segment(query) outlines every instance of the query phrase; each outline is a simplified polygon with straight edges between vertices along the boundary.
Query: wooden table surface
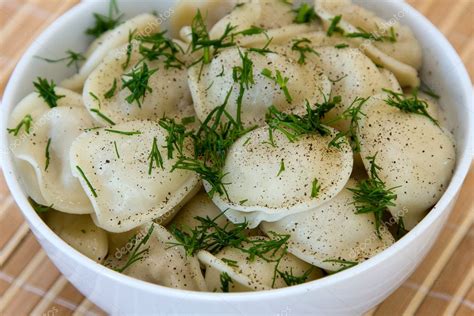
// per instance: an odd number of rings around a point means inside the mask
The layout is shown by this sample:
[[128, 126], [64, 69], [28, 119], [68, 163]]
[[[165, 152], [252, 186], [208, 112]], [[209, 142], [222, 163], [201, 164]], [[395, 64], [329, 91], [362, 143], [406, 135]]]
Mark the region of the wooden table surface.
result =
[[[473, 259], [474, 241], [473, 215], [474, 169], [472, 167], [454, 210], [433, 249], [413, 275], [385, 301], [369, 313], [376, 315], [449, 315], [470, 316], [474, 315]], [[60, 273], [48, 259], [33, 236], [13, 200], [0, 173], [0, 315], [19, 315], [30, 314], [63, 315], [104, 314], [73, 287]], [[77, 0], [0, 0], [0, 97], [13, 69], [24, 51], [39, 33], [65, 11], [78, 2]], [[474, 0], [408, 0], [411, 4], [431, 20], [446, 36], [453, 45], [465, 63], [472, 81], [474, 77], [474, 21]]]

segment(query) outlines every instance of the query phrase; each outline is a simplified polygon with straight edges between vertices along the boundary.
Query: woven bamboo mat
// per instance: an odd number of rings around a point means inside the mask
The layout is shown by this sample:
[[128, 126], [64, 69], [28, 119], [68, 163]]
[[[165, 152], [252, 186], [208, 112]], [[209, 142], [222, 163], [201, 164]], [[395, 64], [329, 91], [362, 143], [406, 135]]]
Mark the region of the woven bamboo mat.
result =
[[[474, 232], [473, 222], [474, 210], [473, 196], [474, 188], [474, 168], [471, 169], [456, 206], [432, 251], [413, 275], [385, 301], [369, 313], [373, 315], [467, 315], [474, 316], [474, 272], [473, 268]], [[48, 259], [33, 236], [13, 200], [0, 172], [0, 315], [44, 314], [49, 315], [93, 315], [105, 314], [76, 290], [60, 273]], [[65, 11], [78, 2], [78, 0], [0, 0], [0, 97], [13, 69], [26, 48], [39, 33]], [[474, 24], [471, 19], [474, 14], [474, 0], [408, 0], [411, 4], [431, 20], [447, 37], [461, 56], [473, 80], [474, 76]]]

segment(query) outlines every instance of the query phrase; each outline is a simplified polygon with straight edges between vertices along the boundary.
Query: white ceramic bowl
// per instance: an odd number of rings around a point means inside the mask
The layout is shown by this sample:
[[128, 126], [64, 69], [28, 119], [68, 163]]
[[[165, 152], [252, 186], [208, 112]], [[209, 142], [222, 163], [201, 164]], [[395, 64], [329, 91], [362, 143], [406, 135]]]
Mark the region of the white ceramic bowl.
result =
[[[423, 47], [424, 57], [422, 78], [442, 96], [440, 101], [443, 106], [457, 142], [457, 160], [455, 172], [449, 187], [432, 211], [408, 234], [388, 249], [353, 268], [319, 280], [288, 288], [255, 293], [229, 293], [225, 294], [193, 292], [168, 288], [148, 283], [119, 274], [92, 261], [69, 246], [49, 229], [31, 207], [15, 172], [7, 142], [6, 127], [9, 114], [15, 105], [33, 89], [32, 82], [38, 75], [58, 81], [72, 74], [64, 65], [44, 63], [32, 56], [61, 56], [66, 49], [84, 51], [90, 40], [82, 33], [92, 22], [92, 12], [107, 12], [107, 2], [92, 1], [79, 4], [53, 23], [31, 46], [19, 62], [7, 86], [3, 100], [0, 137], [4, 173], [12, 194], [37, 238], [50, 258], [71, 283], [92, 301], [105, 310], [112, 313], [136, 314], [151, 313], [176, 314], [188, 313], [199, 314], [221, 313], [234, 314], [295, 314], [360, 314], [379, 303], [404, 282], [422, 260], [433, 244], [454, 204], [472, 159], [473, 117], [472, 88], [468, 75], [459, 57], [443, 35], [423, 16], [408, 5], [399, 1], [359, 1], [361, 5], [368, 7], [379, 15], [388, 19], [395, 15], [402, 23], [410, 26]], [[121, 1], [120, 6], [126, 17], [154, 9], [164, 14], [176, 1]]]

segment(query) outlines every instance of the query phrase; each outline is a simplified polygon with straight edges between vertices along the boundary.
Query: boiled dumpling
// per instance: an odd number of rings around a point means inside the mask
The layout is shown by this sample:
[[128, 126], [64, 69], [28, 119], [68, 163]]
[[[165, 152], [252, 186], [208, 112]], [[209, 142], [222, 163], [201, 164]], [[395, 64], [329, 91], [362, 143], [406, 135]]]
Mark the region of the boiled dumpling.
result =
[[105, 259], [108, 251], [108, 244], [107, 233], [103, 230], [95, 225], [89, 215], [79, 215], [67, 214], [53, 210], [46, 212], [45, 219], [46, 223], [58, 236], [71, 246], [94, 261], [101, 262]]
[[[123, 65], [127, 63], [126, 47], [122, 47], [110, 52], [91, 74], [85, 82], [83, 96], [86, 107], [91, 111], [91, 115], [102, 125], [111, 125], [138, 119], [149, 119], [158, 120], [164, 116], [181, 118], [194, 115], [190, 93], [187, 84], [186, 66], [166, 68], [163, 58], [153, 61], [144, 61], [137, 64], [142, 58], [137, 43], [133, 43], [128, 65], [124, 70]], [[143, 74], [152, 72], [147, 81], [147, 86], [151, 89], [137, 99], [127, 100], [133, 93], [130, 89], [123, 86], [123, 80], [130, 80], [129, 74], [134, 71]], [[108, 95], [108, 91], [114, 91]], [[98, 110], [101, 114], [94, 112]]]
[[[193, 257], [187, 256], [183, 248], [179, 246], [172, 245], [178, 241], [162, 226], [154, 223], [147, 225], [143, 225], [135, 237], [128, 241], [132, 246], [128, 248], [142, 250], [149, 249], [140, 256], [140, 260], [133, 263], [127, 267], [126, 263], [129, 259], [130, 253], [118, 256], [107, 258], [106, 265], [127, 275], [141, 280], [173, 288], [183, 289], [197, 291], [206, 291], [207, 289], [197, 258]], [[136, 248], [142, 240], [143, 244], [140, 248]]]
[[[243, 49], [232, 48], [221, 52], [209, 65], [205, 65], [200, 76], [200, 65], [195, 65], [189, 69], [189, 83], [196, 113], [198, 117], [202, 122], [213, 109], [223, 104], [229, 91], [233, 90], [226, 105], [226, 110], [232, 115], [236, 115], [237, 109], [237, 101], [239, 94], [239, 84], [235, 82], [233, 78], [232, 67], [242, 67], [242, 55], [248, 53], [248, 57], [253, 63], [253, 82], [244, 93], [241, 112], [243, 125], [263, 125], [268, 107], [273, 105], [281, 111], [302, 114], [306, 112], [305, 99], [312, 105], [323, 102], [330, 92], [331, 84], [325, 75], [321, 74], [321, 70], [315, 67], [304, 67], [280, 55], [271, 53], [263, 55]], [[274, 77], [279, 70], [282, 77], [288, 78], [287, 87], [291, 100], [286, 96], [284, 92], [274, 80], [261, 74], [264, 69], [269, 69]], [[229, 70], [223, 72], [224, 67]], [[306, 88], [311, 85], [311, 89]]]
[[[61, 86], [69, 88], [75, 91], [79, 91], [87, 78], [106, 56], [112, 50], [123, 45], [128, 42], [130, 32], [134, 32], [137, 34], [147, 36], [159, 32], [160, 28], [160, 24], [157, 18], [151, 14], [146, 13], [137, 16], [119, 25], [115, 28], [104, 33], [92, 43], [86, 54], [86, 60], [80, 69], [79, 73], [61, 82]], [[125, 55], [126, 49], [122, 49], [122, 55]]]
[[[371, 98], [363, 109], [366, 114], [361, 120], [359, 127], [361, 146], [361, 156], [365, 157], [377, 155], [376, 163], [380, 166], [379, 177], [384, 181], [387, 188], [398, 187], [393, 190], [397, 193], [396, 206], [390, 207], [391, 214], [396, 218], [403, 216], [405, 225], [409, 229], [413, 228], [423, 217], [428, 210], [437, 202], [446, 189], [452, 175], [455, 163], [455, 146], [449, 133], [424, 116], [412, 113], [405, 113], [394, 107], [390, 106], [384, 101], [391, 97], [386, 94], [380, 94]], [[364, 159], [366, 169], [370, 168], [369, 162]]]
[[[205, 275], [205, 279], [207, 286], [210, 291], [223, 292], [221, 277], [222, 273], [226, 273], [230, 280], [228, 290], [230, 292], [243, 292], [263, 290], [268, 290], [272, 288], [282, 288], [293, 284], [287, 284], [279, 272], [275, 273], [275, 268], [276, 262], [269, 262], [257, 256], [252, 260], [249, 259], [249, 254], [233, 247], [226, 247], [218, 253], [214, 255], [206, 251], [199, 251], [198, 256], [199, 260], [207, 266]], [[307, 275], [305, 282], [317, 279], [323, 276], [322, 271], [286, 252], [283, 256], [278, 266], [278, 270], [282, 273], [290, 273], [295, 276], [300, 276]], [[243, 242], [241, 247], [247, 250], [252, 247], [252, 241], [259, 240], [265, 242], [271, 239], [261, 236], [249, 237], [250, 242]], [[273, 256], [271, 252], [264, 255], [270, 259], [277, 260], [282, 254], [283, 250], [279, 249]], [[227, 264], [226, 262], [235, 261], [232, 265]]]
[[332, 200], [312, 210], [288, 216], [276, 222], [262, 222], [261, 229], [265, 232], [272, 231], [281, 234], [291, 234], [288, 244], [288, 251], [302, 260], [327, 270], [334, 271], [346, 267], [337, 261], [359, 262], [371, 257], [385, 249], [393, 243], [394, 239], [384, 225], [380, 227], [380, 239], [377, 235], [374, 224], [375, 220], [373, 214], [357, 214], [353, 201], [353, 193], [346, 189], [356, 187], [356, 181], [350, 180], [342, 191]]
[[81, 96], [73, 91], [57, 87], [54, 92], [59, 96], [65, 96], [57, 99], [57, 106], [52, 108], [35, 92], [24, 98], [13, 111], [8, 125], [13, 129], [25, 116], [30, 115], [32, 120], [31, 130], [27, 133], [25, 129], [21, 129], [17, 135], [10, 134], [11, 149], [16, 158], [22, 161], [19, 165], [23, 177], [28, 182], [27, 187], [33, 198], [39, 203], [47, 205], [53, 205], [55, 209], [63, 212], [75, 214], [91, 213], [92, 207], [79, 182], [72, 175], [69, 165], [69, 149], [74, 139], [86, 129], [93, 127], [94, 123], [88, 112], [84, 108]]
[[[92, 216], [98, 226], [112, 232], [124, 232], [179, 208], [199, 190], [199, 179], [197, 175], [190, 171], [178, 169], [171, 172], [172, 167], [176, 161], [176, 157], [169, 159], [162, 147], [166, 144], [166, 131], [160, 127], [158, 123], [147, 121], [133, 121], [114, 126], [114, 129], [97, 129], [83, 133], [72, 145], [70, 153], [71, 166], [74, 176], [78, 178], [86, 191], [93, 205], [95, 212]], [[189, 154], [190, 148], [187, 142], [183, 152]]]
[[[324, 136], [315, 133], [303, 135], [296, 141], [292, 142], [282, 133], [278, 131], [273, 132], [275, 147], [269, 143], [269, 127], [261, 127], [250, 132], [245, 136], [235, 142], [230, 149], [223, 170], [228, 197], [215, 194], [213, 200], [221, 210], [228, 210], [224, 213], [231, 221], [243, 222], [242, 218], [236, 219], [229, 215], [228, 211], [239, 211], [244, 218], [247, 212], [256, 212], [259, 216], [255, 218], [247, 218], [250, 228], [255, 227], [262, 220], [275, 221], [291, 214], [310, 210], [330, 200], [343, 188], [350, 176], [353, 164], [352, 151], [348, 143], [343, 143], [339, 149], [327, 145], [335, 134], [335, 130], [329, 128], [331, 134]], [[205, 188], [209, 189], [208, 183], [204, 182]], [[330, 173], [326, 170], [338, 170]]]

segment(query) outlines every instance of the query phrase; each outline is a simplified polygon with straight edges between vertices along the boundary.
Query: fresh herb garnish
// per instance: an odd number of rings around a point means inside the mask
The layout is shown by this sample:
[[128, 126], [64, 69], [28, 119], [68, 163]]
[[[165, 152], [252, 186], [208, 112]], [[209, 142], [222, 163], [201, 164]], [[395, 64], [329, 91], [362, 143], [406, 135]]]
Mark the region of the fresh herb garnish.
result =
[[107, 16], [97, 13], [92, 13], [95, 20], [95, 24], [90, 28], [86, 29], [85, 34], [93, 36], [97, 38], [104, 33], [115, 28], [119, 24], [121, 19], [123, 15], [119, 15], [119, 10], [117, 5], [116, 0], [111, 0], [109, 6], [109, 11]]
[[343, 76], [337, 77], [337, 79], [332, 79], [328, 77], [328, 80], [333, 84], [334, 84], [340, 81], [348, 76], [348, 74], [344, 74]]
[[253, 68], [253, 64], [252, 60], [248, 58], [248, 52], [246, 52], [243, 55], [239, 49], [239, 55], [242, 61], [242, 66], [237, 66], [233, 67], [233, 81], [239, 84], [239, 94], [237, 100], [237, 109], [236, 118], [237, 124], [241, 125], [241, 112], [243, 97], [246, 89], [249, 89], [254, 83]]
[[76, 71], [80, 70], [79, 69], [79, 63], [85, 60], [86, 59], [81, 53], [75, 52], [72, 50], [68, 50], [64, 53], [66, 53], [66, 57], [61, 58], [57, 59], [46, 58], [38, 56], [34, 56], [37, 58], [45, 61], [51, 63], [55, 63], [63, 61], [68, 61], [66, 65], [68, 67], [69, 67], [74, 64]]
[[145, 254], [149, 252], [150, 246], [144, 249], [140, 249], [146, 245], [152, 234], [154, 229], [154, 224], [151, 224], [146, 235], [137, 243], [137, 235], [134, 235], [129, 241], [129, 243], [133, 243], [133, 247], [129, 256], [125, 264], [120, 268], [113, 269], [118, 272], [122, 273], [134, 263], [143, 259]]
[[162, 58], [164, 59], [165, 68], [175, 68], [182, 69], [180, 68], [186, 64], [181, 60], [177, 57], [179, 53], [184, 53], [184, 52], [180, 45], [176, 44], [173, 40], [165, 37], [166, 30], [160, 33], [156, 33], [148, 36], [138, 36], [137, 38], [140, 42], [139, 48], [139, 52], [143, 57], [145, 59], [152, 61]]
[[222, 261], [228, 265], [232, 267], [238, 267], [237, 261], [225, 258], [221, 258]]
[[293, 271], [291, 267], [290, 272], [286, 271], [283, 272], [279, 270], [276, 271], [279, 275], [284, 281], [287, 286], [291, 286], [301, 284], [305, 282], [308, 278], [315, 268], [311, 267], [301, 275], [299, 276], [293, 274]]
[[317, 178], [315, 178], [312, 183], [311, 196], [313, 198], [317, 198], [319, 194], [321, 187], [319, 183]]
[[57, 95], [55, 91], [55, 83], [51, 80], [50, 84], [48, 81], [49, 80], [39, 77], [37, 78], [38, 82], [33, 82], [33, 84], [40, 96], [47, 103], [50, 108], [53, 108], [57, 106], [57, 102], [60, 98], [64, 98], [66, 96], [62, 95]]
[[285, 169], [284, 159], [281, 159], [280, 166], [280, 168], [278, 172], [277, 177], [279, 177], [282, 172], [286, 170]]
[[333, 274], [350, 268], [353, 267], [359, 263], [360, 262], [354, 261], [350, 261], [343, 259], [327, 259], [322, 262], [335, 263], [342, 265], [343, 266], [339, 269], [331, 273]]
[[344, 43], [340, 43], [342, 44], [338, 44], [334, 46], [335, 48], [340, 49], [346, 48], [350, 46], [349, 45]]
[[120, 159], [120, 157], [116, 141], [112, 142], [114, 143], [114, 147], [117, 158]]
[[441, 97], [428, 86], [422, 82], [422, 85], [416, 89], [436, 99], [438, 99]]
[[148, 173], [150, 176], [153, 168], [153, 163], [157, 167], [159, 167], [164, 170], [163, 159], [157, 145], [157, 140], [154, 136], [153, 141], [152, 148], [149, 155], [148, 160], [149, 158], [149, 166]]
[[17, 125], [15, 128], [7, 128], [8, 133], [13, 133], [14, 136], [17, 136], [23, 126], [24, 128], [26, 133], [29, 134], [30, 132], [31, 125], [33, 120], [31, 115], [30, 114], [26, 114], [23, 118]]
[[132, 69], [132, 71], [123, 75], [124, 77], [128, 77], [129, 79], [122, 78], [122, 89], [126, 88], [130, 91], [130, 95], [125, 98], [128, 103], [131, 104], [136, 101], [140, 109], [141, 107], [141, 103], [144, 99], [147, 92], [152, 92], [152, 88], [148, 86], [149, 79], [158, 69], [149, 70], [147, 63], [141, 63], [141, 67]]
[[184, 125], [188, 125], [195, 122], [196, 120], [195, 116], [188, 116], [190, 117], [185, 117], [181, 119], [181, 124]]
[[305, 64], [306, 57], [305, 53], [312, 53], [318, 56], [319, 56], [319, 53], [317, 52], [310, 46], [308, 44], [312, 43], [309, 39], [305, 38], [300, 38], [302, 39], [294, 39], [293, 42], [291, 49], [299, 53], [298, 63], [301, 64]]
[[307, 4], [308, 3], [303, 3], [297, 8], [292, 11], [296, 13], [296, 15], [293, 21], [294, 22], [300, 24], [304, 23], [308, 23], [312, 21], [317, 19], [318, 17], [313, 7]]
[[77, 165], [76, 164], [76, 169], [77, 169], [84, 180], [88, 186], [90, 190], [94, 197], [96, 197], [98, 196], [95, 190], [92, 185], [88, 179], [85, 175], [82, 169]]
[[378, 237], [381, 238], [380, 232], [380, 228], [382, 221], [384, 211], [390, 206], [395, 206], [394, 201], [398, 198], [394, 191], [398, 187], [387, 188], [385, 184], [378, 175], [378, 171], [382, 168], [375, 163], [377, 152], [374, 156], [366, 157], [370, 164], [370, 171], [369, 178], [361, 181], [357, 184], [355, 188], [348, 188], [353, 194], [353, 203], [356, 208], [356, 214], [374, 213], [376, 232]]
[[329, 142], [329, 147], [334, 147], [340, 149], [343, 142], [345, 142], [345, 136], [349, 137], [350, 143], [352, 148], [355, 153], [360, 152], [360, 142], [358, 137], [359, 121], [365, 115], [361, 109], [363, 105], [370, 97], [364, 99], [357, 96], [351, 104], [336, 120], [344, 119], [350, 119], [350, 123], [348, 131], [341, 131], [337, 132], [336, 136]]
[[129, 136], [142, 134], [141, 133], [140, 131], [124, 131], [109, 129], [104, 129], [105, 131], [118, 134]]
[[173, 159], [173, 153], [175, 150], [178, 152], [178, 156], [183, 156], [183, 151], [185, 139], [191, 135], [191, 133], [187, 131], [185, 127], [186, 123], [182, 121], [181, 124], [176, 123], [174, 119], [166, 118], [162, 118], [159, 122], [160, 126], [167, 131], [166, 141], [167, 155], [168, 159]]
[[402, 216], [399, 216], [398, 219], [398, 223], [396, 232], [395, 236], [397, 241], [398, 240], [400, 239], [409, 232], [406, 228], [404, 222], [404, 220]]
[[337, 33], [344, 34], [344, 30], [338, 26], [338, 25], [342, 18], [342, 15], [337, 15], [331, 19], [331, 23], [327, 30], [326, 34], [330, 37], [335, 33]]
[[264, 68], [261, 72], [262, 75], [274, 81], [281, 89], [284, 92], [286, 99], [287, 102], [290, 103], [292, 102], [292, 98], [289, 92], [287, 85], [289, 78], [287, 77], [283, 77], [280, 71], [276, 69], [275, 76], [273, 76], [272, 71], [267, 68]]
[[35, 201], [30, 197], [28, 199], [31, 205], [36, 212], [36, 213], [40, 214], [45, 213], [51, 210], [53, 210], [53, 204], [49, 205], [51, 206], [46, 206], [38, 203]]
[[136, 29], [135, 29], [132, 31], [129, 30], [128, 41], [128, 43], [126, 49], [126, 58], [125, 62], [121, 65], [123, 70], [125, 70], [129, 65], [131, 57], [133, 45], [132, 40], [133, 42], [134, 34], [136, 33]]
[[222, 292], [229, 292], [229, 284], [232, 283], [233, 285], [233, 282], [229, 275], [225, 272], [221, 272], [220, 275], [221, 288]]
[[115, 125], [115, 123], [98, 109], [92, 108], [91, 107], [90, 111], [96, 114], [101, 118], [111, 125]]
[[45, 150], [45, 167], [44, 171], [48, 171], [47, 170], [49, 166], [50, 160], [50, 152], [49, 150], [51, 142], [51, 138], [48, 138], [47, 144]]
[[89, 94], [96, 102], [97, 100], [98, 106], [100, 109], [101, 107], [101, 102], [97, 95], [96, 96], [93, 92], [89, 92]]
[[396, 107], [403, 112], [408, 113], [412, 113], [424, 116], [431, 120], [435, 125], [439, 126], [439, 122], [430, 115], [427, 110], [428, 104], [426, 101], [418, 99], [416, 90], [413, 91], [411, 97], [406, 97], [403, 93], [399, 93], [386, 89], [381, 89], [385, 92], [389, 94], [389, 97], [385, 101], [388, 105]]
[[117, 86], [117, 81], [114, 77], [114, 80], [112, 86], [104, 95], [105, 98], [108, 99], [112, 98], [114, 96]]
[[358, 32], [354, 32], [348, 33], [345, 34], [345, 37], [352, 38], [361, 38], [376, 41], [385, 41], [396, 42], [396, 36], [393, 27], [390, 27], [390, 35], [379, 35], [375, 33], [368, 32], [362, 28], [358, 27]]

